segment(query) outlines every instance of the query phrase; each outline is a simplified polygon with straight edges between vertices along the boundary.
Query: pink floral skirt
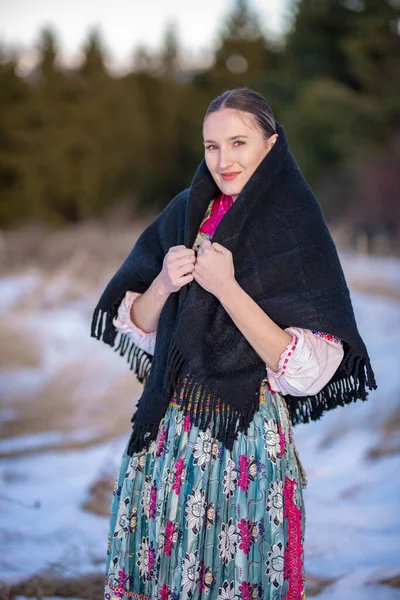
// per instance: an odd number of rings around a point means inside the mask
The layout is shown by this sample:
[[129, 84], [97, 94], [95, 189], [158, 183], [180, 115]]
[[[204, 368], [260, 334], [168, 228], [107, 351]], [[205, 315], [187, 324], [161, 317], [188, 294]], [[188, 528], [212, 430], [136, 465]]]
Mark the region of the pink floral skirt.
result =
[[279, 393], [270, 393], [266, 381], [260, 389], [260, 406], [246, 434], [240, 434], [231, 452], [211, 436], [211, 426], [204, 432], [192, 424], [188, 415], [184, 418], [180, 399], [174, 394], [159, 428], [158, 436], [147, 451], [128, 456], [125, 449], [117, 476], [112, 500], [107, 554], [105, 600], [136, 598], [144, 600], [255, 600], [304, 600], [304, 554], [305, 512], [303, 502], [303, 488], [306, 484], [306, 477], [294, 445], [289, 416], [284, 398]]

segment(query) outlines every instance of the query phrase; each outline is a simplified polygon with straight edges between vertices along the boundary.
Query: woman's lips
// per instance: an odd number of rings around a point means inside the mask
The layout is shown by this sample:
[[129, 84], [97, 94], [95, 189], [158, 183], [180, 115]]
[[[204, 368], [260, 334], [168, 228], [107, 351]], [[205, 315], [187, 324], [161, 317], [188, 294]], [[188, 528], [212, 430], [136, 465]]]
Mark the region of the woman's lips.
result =
[[229, 181], [232, 180], [240, 174], [240, 172], [233, 172], [231, 173], [227, 173], [221, 174], [221, 176], [225, 181]]

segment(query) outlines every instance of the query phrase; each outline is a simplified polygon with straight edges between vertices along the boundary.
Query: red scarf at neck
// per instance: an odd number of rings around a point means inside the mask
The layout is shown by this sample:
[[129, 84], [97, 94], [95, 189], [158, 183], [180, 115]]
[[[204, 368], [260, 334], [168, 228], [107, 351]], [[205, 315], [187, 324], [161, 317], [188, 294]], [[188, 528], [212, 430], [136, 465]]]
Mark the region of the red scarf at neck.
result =
[[233, 202], [232, 196], [228, 196], [222, 193], [216, 198], [213, 203], [210, 216], [206, 219], [200, 228], [200, 232], [206, 233], [212, 236], [214, 233], [219, 223], [224, 215], [229, 209], [232, 206]]

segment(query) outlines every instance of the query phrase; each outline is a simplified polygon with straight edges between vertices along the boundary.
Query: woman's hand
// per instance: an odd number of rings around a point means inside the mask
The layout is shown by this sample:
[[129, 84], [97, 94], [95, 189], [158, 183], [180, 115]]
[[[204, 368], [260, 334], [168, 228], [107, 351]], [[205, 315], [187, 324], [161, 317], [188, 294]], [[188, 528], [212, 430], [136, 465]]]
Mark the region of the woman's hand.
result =
[[196, 260], [194, 250], [188, 248], [183, 245], [178, 245], [170, 248], [163, 261], [163, 266], [162, 270], [158, 276], [158, 278], [164, 290], [168, 293], [172, 293], [177, 291], [184, 285], [193, 281], [193, 274], [194, 264]]
[[210, 239], [202, 241], [197, 253], [197, 259], [194, 267], [193, 274], [195, 281], [201, 285], [205, 290], [220, 298], [226, 291], [232, 283], [236, 283], [232, 253], [228, 249], [216, 242], [211, 243]]

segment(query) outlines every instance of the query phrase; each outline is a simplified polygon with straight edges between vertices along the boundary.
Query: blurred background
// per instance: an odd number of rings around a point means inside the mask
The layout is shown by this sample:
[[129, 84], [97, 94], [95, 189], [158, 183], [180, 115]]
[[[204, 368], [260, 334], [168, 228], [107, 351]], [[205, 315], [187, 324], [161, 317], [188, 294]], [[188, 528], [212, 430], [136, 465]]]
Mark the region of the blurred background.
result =
[[287, 134], [291, 149], [318, 197], [336, 243], [351, 292], [359, 328], [369, 350], [379, 387], [367, 400], [332, 411], [319, 422], [295, 427], [295, 441], [310, 483], [304, 491], [307, 520], [305, 553], [308, 597], [343, 600], [400, 599], [400, 351], [400, 0], [206, 0], [192, 5], [179, 0], [142, 2], [81, 0], [76, 4], [36, 0], [0, 0], [0, 498], [0, 598], [101, 598], [111, 494], [122, 451], [130, 431], [130, 416], [142, 388], [121, 358], [89, 336], [91, 315], [100, 292], [128, 253], [141, 231], [178, 192], [188, 186], [202, 157], [202, 118], [210, 101], [225, 90], [246, 85], [265, 95]]

